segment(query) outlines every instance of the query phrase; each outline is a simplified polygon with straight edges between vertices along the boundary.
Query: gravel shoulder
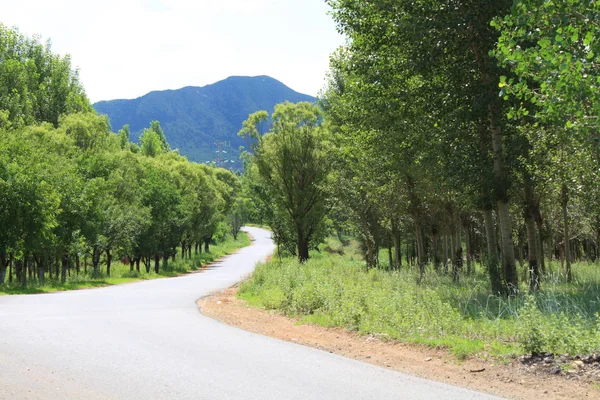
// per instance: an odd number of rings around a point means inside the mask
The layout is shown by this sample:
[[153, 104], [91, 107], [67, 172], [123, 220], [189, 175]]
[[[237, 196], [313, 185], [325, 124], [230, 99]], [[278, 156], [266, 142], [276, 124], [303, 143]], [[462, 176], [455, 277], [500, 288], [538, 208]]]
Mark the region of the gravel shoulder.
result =
[[234, 287], [216, 292], [209, 296], [199, 299], [197, 303], [201, 313], [224, 323], [252, 332], [312, 347], [386, 368], [413, 375], [512, 399], [537, 399], [541, 396], [545, 399], [587, 399], [600, 398], [600, 386], [592, 379], [581, 374], [571, 374], [553, 375], [542, 365], [526, 360], [516, 360], [506, 363], [500, 361], [469, 359], [458, 362], [453, 355], [442, 349], [433, 349], [422, 346], [408, 345], [374, 336], [365, 336], [339, 328], [326, 328], [312, 324], [301, 324], [299, 320], [250, 306], [236, 296], [238, 289]]

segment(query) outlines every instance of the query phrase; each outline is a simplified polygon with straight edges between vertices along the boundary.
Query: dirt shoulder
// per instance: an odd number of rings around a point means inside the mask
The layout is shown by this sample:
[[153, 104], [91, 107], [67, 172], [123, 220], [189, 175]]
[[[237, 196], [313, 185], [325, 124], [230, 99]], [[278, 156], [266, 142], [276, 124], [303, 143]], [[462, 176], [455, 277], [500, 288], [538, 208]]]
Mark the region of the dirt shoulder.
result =
[[197, 302], [201, 312], [205, 315], [242, 329], [264, 335], [309, 346], [401, 372], [454, 385], [513, 399], [537, 399], [541, 396], [545, 399], [587, 399], [600, 398], [600, 390], [597, 384], [593, 384], [591, 379], [580, 374], [553, 375], [539, 363], [515, 360], [507, 364], [499, 362], [470, 359], [459, 362], [450, 354], [442, 349], [434, 349], [387, 340], [374, 336], [364, 336], [339, 328], [326, 328], [311, 324], [299, 324], [298, 320], [250, 306], [236, 296], [237, 288], [230, 288], [201, 299]]

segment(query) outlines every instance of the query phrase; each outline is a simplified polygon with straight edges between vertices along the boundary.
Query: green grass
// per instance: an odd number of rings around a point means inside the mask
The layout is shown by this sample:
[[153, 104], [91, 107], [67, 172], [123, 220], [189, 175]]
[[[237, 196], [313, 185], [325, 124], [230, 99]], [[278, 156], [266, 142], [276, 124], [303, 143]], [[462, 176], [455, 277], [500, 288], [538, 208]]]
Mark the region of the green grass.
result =
[[105, 267], [99, 278], [92, 278], [89, 267], [87, 273], [74, 274], [74, 270], [65, 283], [52, 279], [47, 279], [43, 286], [39, 285], [37, 280], [30, 280], [25, 287], [13, 282], [12, 284], [6, 283], [0, 286], [0, 295], [49, 293], [60, 291], [86, 289], [135, 282], [144, 280], [178, 276], [195, 270], [239, 249], [250, 245], [250, 238], [246, 233], [240, 232], [237, 242], [230, 237], [220, 243], [210, 246], [210, 252], [192, 256], [191, 260], [181, 260], [180, 253], [174, 262], [169, 262], [166, 266], [162, 264], [158, 275], [152, 271], [147, 274], [142, 262], [140, 274], [136, 271], [131, 272], [130, 267], [117, 261], [112, 264], [110, 278], [105, 275]]
[[[417, 284], [418, 272], [405, 266], [401, 271], [367, 270], [355, 243], [346, 247], [331, 237], [303, 266], [295, 260], [274, 258], [271, 262], [259, 265], [251, 279], [242, 284], [239, 296], [255, 306], [278, 310], [288, 315], [300, 317], [302, 321], [315, 323], [325, 326], [340, 326], [366, 334], [377, 334], [405, 342], [447, 348], [460, 359], [473, 355], [484, 357], [505, 357], [530, 352], [543, 352], [579, 354], [600, 352], [600, 265], [580, 263], [574, 265], [575, 283], [567, 284], [556, 263], [550, 263], [540, 293], [508, 298], [491, 297], [488, 277], [479, 265], [471, 276], [462, 276], [460, 284], [453, 283], [451, 278], [428, 268], [424, 282]], [[526, 281], [521, 292], [527, 293]]]

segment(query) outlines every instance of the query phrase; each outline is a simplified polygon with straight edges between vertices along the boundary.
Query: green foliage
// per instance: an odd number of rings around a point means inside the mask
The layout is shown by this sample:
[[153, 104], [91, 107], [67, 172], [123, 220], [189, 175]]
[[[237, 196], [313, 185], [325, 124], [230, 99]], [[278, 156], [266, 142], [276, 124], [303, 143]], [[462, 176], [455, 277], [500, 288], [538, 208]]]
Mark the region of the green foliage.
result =
[[91, 106], [79, 81], [78, 72], [71, 67], [71, 61], [69, 56], [62, 57], [51, 52], [49, 43], [41, 44], [39, 38], [28, 38], [22, 35], [18, 30], [7, 27], [0, 23], [0, 88], [0, 122], [0, 128], [18, 128], [22, 126], [39, 122], [49, 122], [56, 127], [59, 123], [60, 115], [91, 111]]
[[596, 23], [600, 10], [600, 3], [596, 1], [566, 0], [554, 0], [538, 1], [517, 1], [512, 13], [504, 18], [496, 18], [492, 23], [501, 33], [495, 54], [502, 64], [510, 66], [512, 74], [501, 78], [499, 84], [502, 94], [516, 97], [519, 101], [509, 112], [510, 117], [527, 117], [533, 107], [537, 120], [554, 122], [567, 129], [595, 133], [599, 125], [600, 105], [600, 26]]
[[254, 142], [251, 148], [252, 153], [246, 155], [247, 165], [247, 173], [253, 182], [253, 196], [264, 212], [265, 220], [273, 231], [274, 240], [302, 260], [308, 259], [309, 249], [321, 242], [327, 209], [327, 194], [324, 187], [330, 172], [330, 162], [326, 151], [325, 130], [321, 122], [321, 113], [317, 106], [306, 102], [297, 104], [285, 103], [277, 105], [272, 116], [273, 128], [262, 136], [258, 127], [268, 119], [268, 112], [262, 111], [250, 115], [239, 134]]
[[120, 140], [121, 149], [123, 150], [127, 148], [130, 142], [130, 129], [128, 124], [127, 124], [123, 126], [123, 128], [118, 131], [119, 140]]
[[[91, 263], [90, 275], [96, 278], [113, 275], [118, 259], [128, 260], [138, 268], [143, 262], [147, 275], [153, 267], [155, 274], [162, 268], [170, 269], [169, 262], [182, 246], [183, 258], [190, 257], [192, 248], [203, 244], [207, 252], [211, 244], [225, 240], [228, 230], [226, 222], [237, 198], [238, 178], [229, 172], [191, 162], [170, 149], [159, 121], [152, 121], [142, 137], [141, 149], [129, 142], [130, 129], [126, 124], [118, 135], [112, 134], [108, 118], [77, 106], [85, 98], [73, 72], [69, 68], [68, 60], [52, 55], [47, 48], [0, 25], [0, 79], [8, 79], [6, 74], [19, 73], [19, 79], [36, 84], [12, 89], [12, 93], [0, 93], [0, 227], [0, 285], [7, 280], [24, 288], [44, 286], [47, 279], [67, 285], [69, 275], [81, 278], [81, 259]], [[52, 106], [52, 119], [36, 108], [35, 101], [43, 101], [30, 90], [32, 86], [52, 97], [68, 96]], [[44, 63], [51, 80], [47, 82], [39, 77], [34, 59]], [[15, 101], [24, 98], [13, 95], [21, 92], [28, 98], [24, 104]]]
[[146, 156], [154, 157], [162, 153], [163, 151], [161, 140], [159, 134], [155, 130], [149, 129], [145, 129], [140, 137], [141, 149], [141, 153]]

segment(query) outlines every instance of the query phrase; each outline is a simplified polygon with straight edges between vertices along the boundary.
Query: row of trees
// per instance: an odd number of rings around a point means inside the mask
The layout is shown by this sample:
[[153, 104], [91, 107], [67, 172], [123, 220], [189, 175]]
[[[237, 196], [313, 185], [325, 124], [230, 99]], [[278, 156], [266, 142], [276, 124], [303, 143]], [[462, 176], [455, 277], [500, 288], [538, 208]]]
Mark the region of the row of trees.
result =
[[216, 235], [220, 240], [229, 230], [230, 219], [242, 217], [235, 205], [239, 184], [239, 178], [229, 171], [191, 162], [174, 152], [168, 151], [153, 157], [144, 154], [146, 144], [142, 139], [141, 152], [130, 151], [137, 146], [129, 144], [122, 150], [120, 137], [110, 132], [106, 118], [92, 113], [63, 116], [57, 129], [49, 125], [30, 126], [16, 130], [0, 130], [0, 226], [0, 282], [4, 282], [7, 267], [12, 264], [18, 280], [26, 284], [26, 269], [37, 268], [39, 281], [43, 283], [45, 274], [60, 276], [63, 282], [71, 267], [79, 274], [81, 256], [91, 261], [94, 278], [100, 275], [100, 266], [105, 264], [108, 276], [113, 258], [128, 260], [139, 271], [141, 261], [149, 272], [153, 261], [155, 272], [159, 272], [160, 264], [175, 256], [178, 246], [184, 258], [204, 244], [206, 251]]
[[598, 3], [572, 0], [520, 1], [513, 7], [513, 0], [456, 2], [444, 0], [328, 0], [339, 29], [349, 41], [332, 56], [330, 81], [321, 98], [328, 127], [335, 145], [335, 197], [350, 223], [360, 231], [369, 266], [376, 266], [379, 246], [396, 247], [395, 264], [400, 263], [400, 235], [414, 240], [421, 275], [430, 259], [437, 269], [452, 258], [454, 279], [459, 280], [465, 244], [468, 269], [475, 258], [481, 258], [487, 266], [493, 293], [514, 294], [519, 288], [517, 261], [527, 255], [530, 289], [538, 289], [547, 257], [558, 256], [564, 261], [566, 278], [572, 280], [571, 263], [574, 256], [597, 258], [600, 244], [600, 149], [598, 140], [599, 46]]
[[101, 276], [101, 265], [106, 267], [105, 274], [110, 275], [111, 265], [114, 259], [129, 261], [132, 271], [143, 263], [148, 273], [153, 266], [155, 272], [181, 249], [182, 257], [190, 256], [193, 251], [208, 250], [213, 238], [221, 239], [231, 228], [236, 236], [245, 214], [238, 198], [240, 183], [238, 177], [229, 171], [190, 162], [170, 149], [159, 123], [154, 120], [143, 133], [139, 145], [130, 142], [128, 125], [116, 134], [112, 133], [107, 118], [94, 113], [70, 66], [70, 60], [52, 55], [48, 46], [42, 46], [35, 40], [26, 39], [13, 30], [0, 26], [0, 78], [4, 92], [0, 96], [0, 113], [3, 118], [0, 125], [0, 284], [15, 278], [24, 285], [35, 274], [40, 284], [49, 276], [64, 282], [71, 271], [78, 273], [90, 260], [94, 277]]
[[561, 258], [566, 279], [572, 280], [571, 262], [576, 258], [600, 258], [600, 161], [599, 110], [600, 26], [597, 22], [600, 3], [571, 0], [519, 1], [513, 6], [513, 0], [485, 1], [415, 0], [327, 0], [339, 30], [349, 40], [332, 57], [328, 84], [320, 97], [319, 108], [307, 104], [278, 106], [270, 119], [266, 112], [255, 113], [246, 121], [240, 134], [254, 139], [247, 160], [247, 171], [260, 213], [272, 227], [277, 241], [302, 260], [308, 257], [307, 247], [318, 243], [326, 229], [353, 230], [361, 239], [368, 267], [379, 266], [379, 248], [390, 248], [390, 266], [400, 268], [402, 243], [408, 244], [406, 252], [415, 252], [421, 278], [429, 262], [439, 270], [451, 272], [454, 280], [459, 281], [465, 260], [467, 273], [473, 270], [476, 259], [487, 267], [493, 293], [508, 295], [520, 290], [517, 263], [527, 261], [528, 283], [532, 291], [539, 288], [548, 258]]

